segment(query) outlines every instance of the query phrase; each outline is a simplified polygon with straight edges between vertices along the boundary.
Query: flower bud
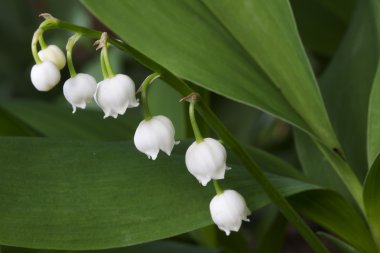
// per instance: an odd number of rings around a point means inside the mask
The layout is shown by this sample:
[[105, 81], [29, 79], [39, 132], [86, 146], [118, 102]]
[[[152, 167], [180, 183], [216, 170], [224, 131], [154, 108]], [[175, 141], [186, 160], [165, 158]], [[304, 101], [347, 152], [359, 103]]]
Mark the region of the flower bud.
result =
[[149, 159], [155, 160], [160, 150], [161, 150], [170, 156], [172, 150], [175, 144], [177, 144], [174, 138], [175, 134], [175, 130], [173, 125], [169, 118], [159, 115], [160, 116], [155, 116], [148, 120], [143, 120], [139, 125], [136, 130], [134, 137], [134, 143], [137, 149], [141, 152], [146, 154]]
[[105, 114], [104, 118], [111, 116], [114, 118], [117, 118], [118, 114], [123, 115], [127, 108], [137, 107], [139, 104], [135, 96], [135, 85], [132, 79], [127, 76], [128, 75], [119, 74], [115, 76], [104, 80], [99, 83], [95, 95], [95, 100], [97, 104], [101, 107]]
[[187, 149], [185, 157], [186, 166], [190, 173], [197, 178], [200, 183], [204, 186], [212, 179], [223, 179], [226, 170], [231, 169], [226, 166], [226, 151], [222, 144], [218, 141], [214, 139], [210, 138], [205, 138], [199, 143], [195, 142]]
[[68, 102], [72, 105], [73, 109], [73, 113], [75, 113], [77, 107], [84, 109], [86, 108], [86, 102], [90, 101], [93, 97], [97, 88], [97, 84], [95, 78], [88, 74], [80, 73], [75, 76], [69, 79], [64, 83], [63, 89], [63, 93]]
[[219, 229], [224, 231], [228, 237], [231, 230], [236, 232], [241, 228], [242, 220], [246, 221], [250, 221], [247, 217], [251, 213], [247, 206], [245, 201], [243, 197], [237, 192], [233, 190], [225, 190], [224, 192], [218, 195], [213, 198], [210, 203], [210, 211], [212, 219]]
[[66, 63], [66, 60], [65, 55], [60, 48], [55, 45], [50, 45], [44, 49], [40, 50], [38, 53], [38, 55], [42, 61], [49, 61], [55, 64], [59, 70], [63, 69]]
[[44, 61], [43, 63], [37, 64], [32, 67], [31, 74], [31, 80], [36, 89], [40, 91], [48, 91], [52, 89], [55, 85], [57, 85], [60, 79], [60, 72], [56, 66], [56, 65], [49, 61]]

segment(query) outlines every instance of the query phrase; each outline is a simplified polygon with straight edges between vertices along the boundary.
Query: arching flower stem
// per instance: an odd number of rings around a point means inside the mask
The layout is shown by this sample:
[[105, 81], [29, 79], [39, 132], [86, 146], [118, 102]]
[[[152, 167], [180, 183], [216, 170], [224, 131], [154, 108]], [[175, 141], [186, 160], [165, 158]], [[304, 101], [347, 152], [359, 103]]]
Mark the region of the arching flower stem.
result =
[[33, 57], [37, 65], [38, 64], [42, 63], [42, 61], [38, 55], [38, 51], [37, 46], [39, 39], [41, 36], [43, 32], [43, 30], [41, 29], [37, 29], [34, 34], [32, 39], [31, 48]]
[[191, 124], [194, 134], [197, 144], [203, 141], [203, 138], [199, 129], [198, 125], [196, 121], [195, 114], [195, 105], [199, 99], [199, 94], [198, 94], [194, 92], [182, 99], [187, 101], [190, 103], [189, 108], [189, 115]]
[[152, 83], [158, 78], [160, 77], [160, 74], [158, 73], [153, 73], [146, 77], [139, 89], [141, 91], [141, 95], [142, 103], [144, 114], [144, 119], [147, 120], [151, 119], [152, 117], [149, 107], [148, 103], [147, 94], [147, 90], [148, 86]]
[[75, 44], [81, 36], [81, 34], [77, 33], [74, 34], [74, 35], [70, 37], [66, 46], [67, 56], [67, 64], [70, 74], [71, 77], [75, 77], [77, 74], [74, 67], [72, 57], [72, 51]]
[[48, 46], [47, 45], [44, 39], [42, 33], [39, 38], [39, 43], [42, 49], [44, 49]]
[[104, 51], [102, 50], [100, 55], [100, 59], [102, 74], [104, 79], [108, 78], [110, 77], [108, 73], [104, 58]]

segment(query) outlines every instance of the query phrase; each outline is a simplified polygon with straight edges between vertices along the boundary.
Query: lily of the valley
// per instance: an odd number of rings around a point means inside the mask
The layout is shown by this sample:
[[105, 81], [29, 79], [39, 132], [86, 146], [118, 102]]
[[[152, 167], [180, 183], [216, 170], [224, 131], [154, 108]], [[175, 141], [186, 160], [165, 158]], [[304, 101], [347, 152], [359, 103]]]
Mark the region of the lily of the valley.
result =
[[36, 64], [32, 67], [31, 74], [31, 80], [36, 89], [40, 91], [48, 91], [52, 89], [53, 87], [57, 85], [60, 80], [61, 74], [60, 76], [60, 72], [55, 64], [49, 61], [43, 61], [42, 63]]
[[134, 138], [134, 143], [137, 149], [141, 152], [147, 155], [149, 159], [155, 160], [160, 150], [164, 152], [168, 155], [170, 155], [173, 148], [177, 143], [174, 138], [175, 136], [175, 130], [173, 125], [170, 119], [164, 116], [160, 115], [147, 120], [143, 120], [138, 126], [135, 133]]
[[217, 195], [211, 200], [210, 205], [210, 211], [212, 219], [219, 229], [223, 230], [227, 236], [233, 231], [237, 232], [240, 228], [243, 220], [245, 221], [249, 221], [248, 217], [251, 213], [247, 206], [245, 201], [243, 197], [237, 192], [233, 190], [226, 190], [222, 193]]
[[75, 76], [69, 79], [64, 83], [63, 89], [63, 93], [67, 101], [71, 104], [73, 109], [73, 113], [75, 113], [77, 107], [84, 109], [86, 108], [86, 103], [92, 99], [96, 91], [97, 85], [95, 78], [88, 74], [80, 73]]
[[38, 55], [43, 62], [45, 61], [49, 61], [55, 64], [59, 70], [63, 69], [66, 63], [66, 59], [65, 55], [60, 48], [55, 45], [50, 45], [43, 49], [38, 52]]
[[105, 114], [103, 118], [111, 117], [115, 118], [119, 115], [123, 115], [126, 111], [127, 108], [137, 107], [139, 104], [135, 96], [135, 85], [132, 79], [126, 75], [122, 74], [118, 74], [114, 76], [105, 79], [98, 84], [96, 92], [94, 97], [96, 102], [102, 109]]
[[187, 149], [185, 157], [186, 166], [188, 170], [192, 175], [196, 177], [199, 182], [204, 186], [212, 179], [223, 179], [225, 174], [226, 170], [230, 169], [226, 164], [226, 151], [223, 145], [218, 141], [214, 139], [210, 138], [206, 138], [199, 142], [195, 142]]

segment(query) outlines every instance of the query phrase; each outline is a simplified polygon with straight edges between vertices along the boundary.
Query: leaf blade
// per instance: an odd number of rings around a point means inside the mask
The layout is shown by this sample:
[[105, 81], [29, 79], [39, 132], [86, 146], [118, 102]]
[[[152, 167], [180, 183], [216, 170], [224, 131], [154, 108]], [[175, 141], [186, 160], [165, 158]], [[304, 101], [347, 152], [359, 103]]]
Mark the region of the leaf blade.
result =
[[[144, 155], [137, 152], [131, 143], [119, 143], [61, 140], [42, 138], [10, 138], [2, 137], [0, 141], [0, 156], [4, 165], [0, 167], [1, 178], [0, 195], [0, 244], [34, 248], [47, 248], [76, 250], [83, 249], [100, 249], [125, 246], [163, 238], [190, 231], [211, 224], [208, 207], [214, 192], [211, 185], [204, 189], [196, 181], [185, 168], [183, 155], [174, 154], [169, 158], [161, 154], [156, 161], [148, 160]], [[253, 184], [246, 171], [235, 165], [223, 183], [223, 187], [236, 189], [244, 195], [250, 208], [255, 210], [269, 203], [269, 199], [257, 184]], [[268, 174], [272, 181], [284, 195], [294, 194], [298, 192], [320, 187], [289, 178]], [[25, 154], [22, 160], [20, 154]]]
[[372, 232], [372, 236], [377, 244], [378, 249], [380, 249], [380, 215], [379, 217], [380, 209], [380, 189], [379, 185], [380, 171], [380, 156], [378, 156], [370, 170], [366, 178], [364, 186], [363, 196], [366, 214], [367, 219]]
[[[294, 23], [286, 22], [286, 25], [292, 25], [292, 49], [299, 47], [296, 55], [302, 55], [297, 59], [290, 52], [286, 59], [293, 59], [294, 64], [306, 70], [307, 85], [293, 84], [292, 76], [286, 76], [285, 81], [280, 87], [272, 83], [273, 75], [279, 75], [278, 84], [285, 76], [278, 63], [274, 65], [276, 69], [263, 70], [255, 59], [249, 56], [230, 33], [220, 24], [200, 1], [167, 1], [160, 3], [153, 1], [115, 1], [112, 7], [104, 5], [103, 1], [83, 1], [85, 6], [133, 47], [177, 76], [192, 82], [224, 96], [249, 105], [257, 107], [316, 135], [331, 147], [340, 147], [330, 125], [317, 87], [314, 80], [295, 30]], [[291, 96], [295, 90], [303, 90], [304, 85], [308, 87], [308, 94], [313, 98], [308, 100], [301, 93], [296, 92], [297, 100], [302, 101], [296, 104], [297, 108], [291, 105], [290, 97], [283, 95], [284, 91]], [[288, 5], [286, 9], [281, 1], [277, 1], [274, 6], [279, 8], [282, 16], [285, 16], [287, 21], [292, 20]], [[308, 106], [297, 106], [305, 103], [314, 103], [309, 112], [305, 113], [297, 110], [307, 110]], [[146, 38], [155, 37], [154, 47]], [[264, 15], [268, 23], [273, 24], [271, 17]], [[265, 5], [265, 1], [255, 0], [260, 4]], [[318, 124], [312, 124], [312, 121], [318, 121]], [[294, 75], [296, 67], [291, 71]], [[285, 49], [281, 53], [287, 54]], [[292, 75], [298, 80], [298, 76]], [[312, 119], [313, 115], [318, 119]], [[118, 25], [121, 21], [123, 26]], [[259, 36], [263, 34], [255, 34]]]

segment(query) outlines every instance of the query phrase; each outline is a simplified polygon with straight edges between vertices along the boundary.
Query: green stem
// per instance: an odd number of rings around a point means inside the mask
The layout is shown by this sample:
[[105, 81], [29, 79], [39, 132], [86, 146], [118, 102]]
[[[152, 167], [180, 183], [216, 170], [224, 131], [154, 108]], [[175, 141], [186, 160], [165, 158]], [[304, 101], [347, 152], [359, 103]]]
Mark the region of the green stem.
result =
[[109, 77], [113, 77], [115, 75], [112, 69], [112, 67], [109, 59], [108, 48], [108, 38], [105, 43], [105, 45], [102, 49], [102, 54], [104, 51], [103, 60], [104, 58], [104, 63], [107, 70], [108, 74]]
[[160, 74], [158, 73], [153, 73], [146, 77], [141, 86], [141, 95], [142, 103], [144, 114], [144, 119], [146, 120], [150, 120], [152, 117], [149, 107], [148, 103], [147, 94], [147, 89], [150, 84], [153, 83], [154, 80], [160, 77]]
[[32, 39], [31, 48], [33, 57], [37, 65], [38, 64], [43, 63], [38, 55], [38, 53], [37, 44], [39, 40], [39, 37], [42, 35], [43, 31], [44, 30], [38, 29], [37, 29], [34, 34]]
[[222, 188], [217, 180], [213, 180], [213, 184], [216, 192], [218, 196], [219, 195], [223, 193], [223, 189]]
[[[197, 106], [197, 110], [210, 127], [214, 129], [214, 130], [228, 147], [232, 150], [248, 171], [265, 192], [272, 201], [289, 221], [299, 232], [315, 252], [322, 253], [328, 253], [328, 251], [318, 238], [289, 203], [268, 179], [266, 176], [247, 152], [235, 139], [208, 106], [201, 101]], [[161, 78], [178, 91], [184, 95], [190, 94], [192, 91], [185, 82], [168, 72], [164, 73]]]
[[70, 75], [72, 78], [76, 76], [77, 74], [74, 67], [72, 57], [72, 51], [75, 44], [81, 36], [81, 34], [77, 33], [74, 34], [74, 35], [69, 38], [66, 48], [67, 54], [67, 63], [70, 74]]
[[194, 134], [195, 138], [197, 143], [199, 143], [203, 141], [203, 138], [200, 131], [196, 121], [194, 107], [196, 102], [190, 102], [189, 109], [189, 115], [191, 124]]
[[104, 79], [106, 79], [110, 77], [107, 70], [104, 59], [104, 53], [102, 49], [101, 51], [100, 58], [101, 66], [102, 74]]
[[39, 42], [42, 49], [44, 49], [48, 46], [47, 45], [44, 39], [42, 33], [39, 38]]
[[[272, 201], [309, 244], [314, 251], [320, 253], [328, 253], [327, 250], [318, 238], [284, 197], [276, 189], [244, 149], [233, 137], [210, 109], [202, 103], [196, 109], [208, 123], [237, 156], [249, 172], [260, 185]], [[132, 55], [142, 64], [156, 72], [161, 73], [161, 78], [184, 96], [186, 96], [192, 92], [193, 92], [186, 83], [172, 74], [163, 67], [157, 63], [148, 58], [144, 55], [124, 42], [123, 42], [110, 38], [108, 41], [116, 47]], [[78, 32], [92, 38], [100, 38], [101, 32], [61, 21], [47, 23], [44, 29], [52, 29], [56, 28], [69, 30], [74, 32]]]

